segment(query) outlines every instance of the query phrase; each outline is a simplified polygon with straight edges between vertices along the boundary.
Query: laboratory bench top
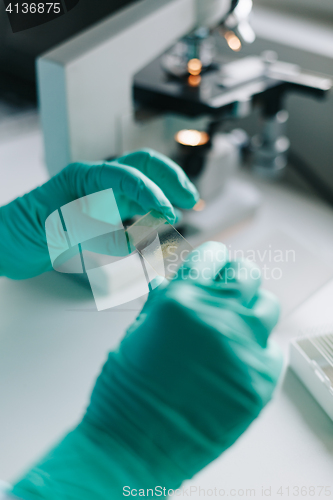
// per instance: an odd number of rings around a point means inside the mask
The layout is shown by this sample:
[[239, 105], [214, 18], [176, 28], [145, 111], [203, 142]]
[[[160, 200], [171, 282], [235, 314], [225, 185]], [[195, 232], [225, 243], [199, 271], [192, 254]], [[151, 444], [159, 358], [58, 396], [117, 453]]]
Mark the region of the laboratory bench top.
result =
[[[188, 494], [192, 485], [191, 498], [201, 498], [205, 489], [206, 496], [213, 495], [238, 498], [264, 498], [280, 499], [289, 497], [319, 498], [317, 491], [309, 488], [329, 487], [333, 498], [333, 424], [288, 366], [288, 347], [290, 338], [305, 334], [322, 325], [333, 325], [333, 314], [328, 297], [333, 297], [333, 230], [333, 210], [315, 197], [285, 182], [274, 183], [256, 179], [244, 171], [237, 175], [256, 186], [262, 195], [261, 205], [255, 216], [234, 228], [216, 235], [216, 239], [227, 244], [231, 250], [255, 251], [260, 261], [282, 268], [282, 279], [273, 279], [270, 274], [264, 284], [280, 296], [284, 317], [272, 335], [285, 354], [285, 372], [273, 400], [235, 445], [191, 481], [184, 485]], [[0, 278], [0, 402], [0, 478], [11, 482], [81, 418], [96, 378], [109, 350], [115, 347], [142, 307], [143, 299], [103, 312], [97, 312], [90, 289], [80, 281], [54, 271], [24, 282]], [[0, 185], [0, 206], [47, 180], [48, 176], [44, 167], [42, 140], [36, 117], [28, 112], [18, 128], [12, 121], [14, 134], [8, 126], [0, 130], [0, 165], [2, 181]], [[291, 261], [283, 257], [277, 266], [271, 253], [279, 249], [284, 256], [293, 249]], [[305, 302], [317, 289], [321, 289], [322, 300], [317, 293], [314, 307]]]

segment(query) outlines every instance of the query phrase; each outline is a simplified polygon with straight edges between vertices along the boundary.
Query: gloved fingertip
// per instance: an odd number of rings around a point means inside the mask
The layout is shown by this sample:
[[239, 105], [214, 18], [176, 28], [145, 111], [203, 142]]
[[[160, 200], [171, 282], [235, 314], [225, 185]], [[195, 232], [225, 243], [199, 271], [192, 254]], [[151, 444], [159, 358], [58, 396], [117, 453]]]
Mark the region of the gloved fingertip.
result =
[[186, 189], [190, 192], [193, 197], [194, 197], [196, 203], [199, 199], [199, 193], [197, 189], [193, 183], [189, 180], [187, 180], [185, 185]]
[[151, 290], [150, 294], [154, 293], [154, 289], [155, 290], [158, 288], [163, 286], [164, 288], [169, 283], [167, 279], [166, 278], [161, 276], [157, 276], [152, 280], [150, 284]]
[[173, 208], [166, 208], [163, 212], [163, 214], [162, 214], [170, 224], [174, 224], [177, 220], [177, 216]]
[[181, 222], [183, 218], [183, 214], [179, 209], [175, 208], [174, 211], [175, 211], [176, 219], [174, 222], [174, 224], [180, 223]]
[[182, 182], [182, 192], [177, 194], [179, 195], [173, 199], [173, 203], [177, 206], [183, 209], [191, 210], [197, 203], [200, 199], [200, 195], [197, 189], [194, 184], [193, 184], [188, 179]]

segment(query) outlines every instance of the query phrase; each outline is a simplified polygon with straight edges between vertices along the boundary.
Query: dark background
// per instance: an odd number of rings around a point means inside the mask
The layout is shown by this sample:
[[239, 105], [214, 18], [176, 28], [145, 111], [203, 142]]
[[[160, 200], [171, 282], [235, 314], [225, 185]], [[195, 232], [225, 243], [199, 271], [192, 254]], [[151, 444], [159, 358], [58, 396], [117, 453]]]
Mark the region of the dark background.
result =
[[37, 56], [96, 23], [116, 11], [139, 0], [80, 0], [77, 6], [66, 14], [45, 24], [17, 33], [13, 33], [5, 9], [4, 3], [0, 1], [0, 96], [7, 97], [15, 93], [32, 100], [36, 100], [35, 79], [35, 60]]

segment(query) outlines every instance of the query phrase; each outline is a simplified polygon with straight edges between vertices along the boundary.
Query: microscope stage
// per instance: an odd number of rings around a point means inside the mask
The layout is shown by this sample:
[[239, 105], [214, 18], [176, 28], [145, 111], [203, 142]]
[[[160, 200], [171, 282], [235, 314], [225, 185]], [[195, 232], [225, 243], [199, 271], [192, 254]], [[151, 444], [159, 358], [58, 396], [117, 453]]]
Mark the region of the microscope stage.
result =
[[331, 82], [326, 78], [320, 75], [314, 75], [304, 72], [297, 66], [277, 61], [268, 65], [263, 62], [260, 57], [247, 57], [230, 61], [215, 63], [207, 70], [200, 75], [197, 86], [191, 85], [188, 77], [176, 77], [168, 73], [163, 67], [161, 56], [153, 61], [134, 76], [134, 100], [145, 107], [161, 111], [174, 112], [194, 117], [202, 115], [209, 115], [220, 118], [245, 116], [251, 112], [250, 104], [260, 100], [265, 103], [270, 112], [271, 107], [281, 109], [281, 99], [287, 91], [294, 89], [315, 94], [319, 97], [324, 96], [331, 86]]

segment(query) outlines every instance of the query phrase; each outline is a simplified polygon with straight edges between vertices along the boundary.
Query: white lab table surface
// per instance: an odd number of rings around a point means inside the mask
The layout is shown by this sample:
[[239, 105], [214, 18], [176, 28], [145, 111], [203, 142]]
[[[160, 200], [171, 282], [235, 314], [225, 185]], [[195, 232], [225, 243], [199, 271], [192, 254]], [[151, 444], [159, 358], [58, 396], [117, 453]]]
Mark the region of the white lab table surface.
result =
[[[140, 301], [102, 312], [96, 312], [90, 288], [62, 274], [51, 272], [37, 278], [18, 282], [0, 278], [0, 444], [0, 478], [11, 482], [79, 420], [87, 404], [90, 392], [108, 351], [116, 345], [143, 305]], [[320, 498], [325, 496], [325, 489], [319, 497], [319, 486], [329, 487], [333, 499], [333, 424], [292, 372], [287, 368], [274, 399], [234, 446], [184, 487], [190, 498], [200, 498], [204, 495], [237, 498], [265, 498], [280, 499], [289, 497]], [[317, 199], [300, 193], [285, 185], [253, 180], [262, 193], [262, 205], [255, 217], [234, 229], [217, 236], [233, 249], [240, 248], [267, 248], [283, 240], [281, 249], [297, 246], [296, 261], [284, 269], [285, 277], [277, 282], [266, 284], [273, 287], [287, 307], [290, 302], [296, 308], [295, 295], [305, 293], [304, 299], [333, 276], [331, 261], [333, 252], [333, 210]], [[5, 203], [48, 179], [43, 163], [42, 143], [38, 125], [34, 125], [16, 137], [0, 140], [0, 205]], [[288, 344], [291, 337], [305, 333], [308, 323], [300, 308], [296, 313], [288, 311], [273, 335], [284, 351], [287, 365]], [[325, 319], [317, 309], [314, 325], [333, 325], [333, 312], [329, 310]], [[317, 489], [314, 495], [310, 494], [312, 485]], [[289, 269], [293, 277], [288, 281]]]

